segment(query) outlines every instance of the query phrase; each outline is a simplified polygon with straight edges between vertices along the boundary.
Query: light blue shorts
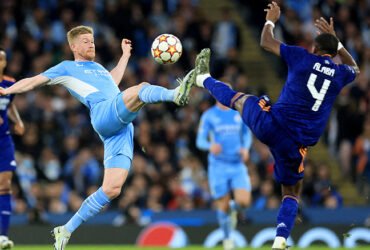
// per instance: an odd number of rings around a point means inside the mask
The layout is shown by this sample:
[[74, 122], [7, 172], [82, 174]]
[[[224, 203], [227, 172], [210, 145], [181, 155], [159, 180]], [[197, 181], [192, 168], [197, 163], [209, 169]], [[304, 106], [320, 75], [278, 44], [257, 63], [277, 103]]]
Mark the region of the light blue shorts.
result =
[[232, 191], [238, 189], [244, 189], [250, 192], [251, 190], [251, 185], [250, 180], [246, 166], [241, 162], [232, 163], [228, 163], [217, 161], [212, 161], [208, 167], [208, 177], [211, 194], [214, 199], [218, 199], [228, 194]]
[[132, 112], [127, 109], [123, 101], [122, 96], [125, 92], [122, 92], [113, 99], [100, 102], [94, 105], [90, 112], [91, 120], [93, 127], [100, 137], [104, 144], [104, 168], [121, 168], [128, 169], [130, 168], [133, 155], [133, 138], [134, 128], [132, 122], [137, 117], [137, 112]]

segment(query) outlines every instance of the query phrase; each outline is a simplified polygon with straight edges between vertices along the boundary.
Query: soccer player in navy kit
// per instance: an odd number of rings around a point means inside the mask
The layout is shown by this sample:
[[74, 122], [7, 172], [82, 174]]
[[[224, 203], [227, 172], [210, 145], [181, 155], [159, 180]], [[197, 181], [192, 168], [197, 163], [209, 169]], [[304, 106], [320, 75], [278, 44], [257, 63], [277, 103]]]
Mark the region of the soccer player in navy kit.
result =
[[[16, 168], [15, 153], [14, 145], [10, 133], [9, 129], [8, 116], [14, 123], [14, 132], [19, 135], [23, 135], [24, 131], [24, 126], [22, 121], [15, 106], [12, 102], [14, 95], [7, 95], [5, 96], [0, 96], [0, 249], [11, 249], [14, 244], [8, 237], [8, 231], [10, 223], [11, 209], [11, 183], [13, 172]], [[0, 48], [0, 87], [5, 88], [9, 87], [16, 81], [12, 78], [4, 75], [4, 70], [7, 64], [6, 53], [4, 49]]]
[[38, 86], [59, 84], [64, 86], [70, 93], [90, 110], [91, 123], [104, 144], [104, 176], [102, 186], [94, 193], [86, 198], [78, 211], [65, 225], [54, 228], [52, 232], [55, 240], [54, 246], [55, 250], [64, 250], [72, 234], [81, 224], [97, 214], [113, 199], [119, 195], [128, 175], [133, 155], [133, 126], [132, 122], [136, 117], [140, 109], [147, 103], [172, 102], [180, 106], [187, 103], [190, 90], [194, 82], [193, 77], [193, 71], [180, 81], [180, 85], [176, 88], [171, 90], [158, 86], [142, 83], [129, 88], [122, 92], [118, 88], [123, 76], [129, 59], [131, 55], [131, 41], [122, 38], [121, 46], [122, 54], [116, 67], [109, 72], [101, 65], [95, 62], [95, 46], [92, 28], [87, 26], [77, 26], [67, 33], [68, 41], [74, 56], [74, 61], [64, 61], [42, 73], [33, 77], [23, 79], [6, 89], [0, 87], [0, 96], [28, 91]]
[[[249, 157], [249, 152], [252, 142], [251, 130], [244, 124], [239, 113], [217, 102], [215, 105], [203, 113], [201, 118], [196, 141], [197, 147], [202, 150], [209, 151], [208, 160], [208, 177], [211, 194], [216, 206], [219, 225], [224, 234], [223, 244], [224, 250], [231, 250], [235, 248], [234, 242], [231, 236], [231, 233], [237, 223], [237, 212], [242, 209], [248, 207], [251, 201], [251, 187], [249, 175], [245, 163]], [[231, 200], [230, 192], [233, 192], [234, 199]]]
[[[315, 22], [320, 34], [315, 39], [313, 54], [300, 47], [286, 45], [274, 38], [273, 29], [280, 16], [280, 7], [274, 1], [268, 5], [265, 24], [261, 36], [261, 46], [268, 51], [281, 57], [288, 66], [288, 76], [279, 98], [273, 106], [266, 97], [261, 98], [236, 92], [223, 83], [211, 77], [209, 73], [209, 65], [210, 49], [205, 49], [197, 56], [195, 70], [196, 85], [205, 88], [220, 102], [224, 105], [239, 111], [244, 121], [250, 128], [257, 138], [268, 146], [275, 160], [274, 173], [275, 178], [282, 186], [282, 202], [277, 219], [276, 235], [272, 249], [277, 250], [286, 249], [286, 240], [290, 234], [297, 214], [299, 197], [301, 193], [304, 170], [303, 162], [308, 147], [316, 144], [324, 130], [336, 97], [344, 86], [353, 81], [359, 73], [359, 69], [356, 63], [348, 52], [339, 41], [335, 35], [332, 18], [329, 22], [322, 18]], [[343, 64], [336, 64], [331, 60], [338, 54]]]

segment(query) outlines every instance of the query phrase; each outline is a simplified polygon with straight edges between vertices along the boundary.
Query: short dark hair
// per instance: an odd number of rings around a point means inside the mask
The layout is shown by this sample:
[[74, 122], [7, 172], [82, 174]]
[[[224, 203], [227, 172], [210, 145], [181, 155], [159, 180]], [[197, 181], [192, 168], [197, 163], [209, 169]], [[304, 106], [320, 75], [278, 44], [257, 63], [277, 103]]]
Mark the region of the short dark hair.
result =
[[5, 52], [6, 51], [4, 47], [0, 46], [0, 51], [4, 51]]
[[339, 41], [337, 37], [329, 33], [322, 33], [315, 38], [315, 41], [317, 49], [323, 52], [331, 55], [334, 56], [337, 54], [337, 50]]

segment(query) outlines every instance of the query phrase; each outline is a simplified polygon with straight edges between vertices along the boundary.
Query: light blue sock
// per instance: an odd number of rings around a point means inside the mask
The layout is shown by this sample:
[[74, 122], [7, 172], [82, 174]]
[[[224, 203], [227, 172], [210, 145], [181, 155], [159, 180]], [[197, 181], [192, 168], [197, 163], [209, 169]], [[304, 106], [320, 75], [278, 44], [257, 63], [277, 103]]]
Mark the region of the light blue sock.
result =
[[170, 90], [166, 88], [160, 86], [152, 85], [147, 84], [142, 87], [139, 92], [139, 97], [142, 102], [147, 103], [169, 102], [171, 102], [174, 100], [174, 96], [175, 92], [174, 90]]
[[231, 230], [231, 220], [230, 215], [220, 210], [217, 210], [217, 214], [219, 225], [222, 230], [224, 233], [224, 238], [227, 239], [229, 238]]
[[65, 225], [66, 229], [71, 233], [77, 229], [81, 224], [89, 219], [99, 213], [104, 206], [110, 202], [109, 198], [107, 196], [100, 187], [96, 192], [91, 195], [86, 199], [85, 199], [80, 208], [69, 221]]
[[229, 206], [231, 211], [240, 211], [242, 208], [240, 205], [233, 200], [230, 200], [229, 202]]

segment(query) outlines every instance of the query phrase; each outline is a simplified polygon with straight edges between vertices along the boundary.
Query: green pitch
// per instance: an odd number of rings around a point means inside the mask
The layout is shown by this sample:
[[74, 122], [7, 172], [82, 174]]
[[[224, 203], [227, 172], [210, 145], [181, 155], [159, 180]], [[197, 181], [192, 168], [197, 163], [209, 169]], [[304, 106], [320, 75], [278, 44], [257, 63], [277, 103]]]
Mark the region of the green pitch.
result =
[[[68, 245], [66, 250], [153, 250], [168, 249], [170, 248], [154, 247], [145, 247], [145, 248], [133, 246], [123, 245]], [[36, 245], [18, 245], [14, 247], [14, 250], [53, 250], [53, 247], [44, 245], [40, 246]], [[181, 250], [206, 250], [201, 246], [191, 246], [184, 248], [175, 248]], [[333, 250], [327, 247], [321, 246], [316, 246], [314, 247], [304, 248], [307, 250]], [[267, 246], [263, 248], [258, 248], [258, 250], [271, 250], [271, 247]], [[209, 250], [222, 250], [222, 247], [217, 247], [215, 248], [209, 248]], [[369, 249], [369, 247], [363, 246], [361, 247], [357, 247], [354, 249]], [[252, 250], [257, 248], [240, 248], [240, 250]], [[348, 248], [337, 248], [334, 250], [348, 250]], [[292, 247], [291, 250], [299, 250], [300, 248]]]

